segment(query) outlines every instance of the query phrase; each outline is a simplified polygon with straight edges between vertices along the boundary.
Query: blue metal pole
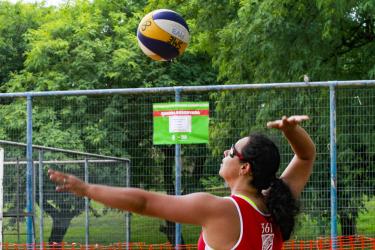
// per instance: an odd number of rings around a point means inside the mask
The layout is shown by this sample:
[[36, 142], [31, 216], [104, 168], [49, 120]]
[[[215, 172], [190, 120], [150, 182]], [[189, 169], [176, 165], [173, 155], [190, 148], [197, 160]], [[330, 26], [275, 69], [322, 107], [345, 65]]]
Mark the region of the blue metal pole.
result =
[[[175, 148], [175, 195], [181, 195], [181, 161], [181, 145], [176, 143]], [[179, 249], [179, 245], [181, 244], [181, 228], [182, 230], [181, 224], [177, 223], [176, 222], [175, 229], [175, 249]], [[175, 91], [175, 102], [180, 102], [181, 98], [180, 96], [181, 90], [180, 88], [176, 88]]]
[[[90, 249], [89, 248], [89, 208], [90, 202], [88, 198], [88, 197], [83, 198], [85, 199], [85, 240], [86, 250]], [[88, 169], [89, 167], [87, 158], [85, 158], [84, 171], [84, 180], [87, 184], [89, 181], [89, 171]]]
[[[126, 234], [126, 250], [128, 250], [130, 249], [131, 235], [131, 214], [128, 210], [125, 215]], [[125, 162], [126, 174], [126, 187], [130, 187], [131, 185], [131, 176], [130, 165], [129, 161], [127, 161]]]
[[336, 250], [337, 246], [337, 165], [336, 160], [337, 158], [336, 143], [336, 98], [335, 85], [331, 85], [330, 88], [330, 156], [331, 186], [331, 230], [332, 250]]
[[33, 241], [33, 214], [32, 216], [33, 208], [33, 182], [32, 184], [33, 176], [33, 170], [32, 147], [32, 97], [27, 95], [27, 136], [27, 141], [26, 154], [27, 162], [26, 185], [26, 206], [27, 216], [26, 220], [27, 234], [27, 245], [32, 247]]
[[44, 235], [44, 220], [43, 213], [44, 215], [43, 196], [43, 152], [41, 149], [39, 152], [39, 198], [40, 216], [40, 223], [39, 227], [40, 233], [39, 231], [40, 245], [40, 249], [43, 249]]

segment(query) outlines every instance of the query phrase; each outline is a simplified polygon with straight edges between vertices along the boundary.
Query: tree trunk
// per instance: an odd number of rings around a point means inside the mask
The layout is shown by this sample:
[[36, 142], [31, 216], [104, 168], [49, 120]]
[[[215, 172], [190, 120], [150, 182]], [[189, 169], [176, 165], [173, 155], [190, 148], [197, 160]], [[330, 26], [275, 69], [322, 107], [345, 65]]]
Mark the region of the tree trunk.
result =
[[344, 236], [355, 235], [356, 233], [356, 218], [352, 215], [348, 213], [344, 213], [340, 214], [340, 219], [342, 235]]
[[[193, 180], [193, 191], [196, 192], [196, 190], [202, 190], [202, 185], [200, 181], [200, 179], [203, 175], [204, 168], [204, 164], [206, 160], [206, 157], [195, 157], [197, 158], [193, 159], [194, 163], [193, 174], [192, 172], [193, 177], [192, 182]], [[207, 154], [205, 150], [204, 152], [205, 156]]]
[[67, 217], [61, 218], [63, 217], [52, 217], [53, 222], [52, 224], [52, 228], [50, 236], [48, 242], [51, 243], [55, 242], [58, 243], [62, 242], [65, 235], [67, 231], [71, 221], [73, 217], [65, 218]]
[[[49, 244], [54, 242], [58, 243], [62, 242], [65, 235], [67, 231], [71, 221], [73, 218], [81, 213], [82, 209], [73, 209], [67, 212], [68, 211], [61, 211], [50, 204], [47, 199], [44, 199], [43, 202], [44, 211], [52, 218], [52, 227], [50, 236], [48, 240]], [[81, 206], [78, 205], [78, 207], [83, 207], [81, 203]]]
[[[165, 221], [166, 223], [165, 225], [161, 225], [159, 229], [159, 231], [164, 233], [165, 234], [166, 234], [168, 240], [171, 244], [175, 246], [175, 228], [175, 223], [170, 221]], [[182, 234], [181, 236], [181, 240], [180, 244], [182, 245], [186, 245], [185, 244]], [[183, 247], [178, 248], [182, 250], [187, 249], [184, 247]]]

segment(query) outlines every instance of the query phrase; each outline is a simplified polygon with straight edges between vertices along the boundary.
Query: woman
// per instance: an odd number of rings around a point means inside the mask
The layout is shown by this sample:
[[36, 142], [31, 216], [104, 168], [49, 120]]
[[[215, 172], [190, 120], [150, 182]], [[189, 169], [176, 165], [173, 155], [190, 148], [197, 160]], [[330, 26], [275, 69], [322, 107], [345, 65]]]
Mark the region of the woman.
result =
[[125, 188], [91, 184], [86, 183], [74, 176], [49, 169], [50, 179], [57, 184], [56, 190], [60, 192], [67, 191], [79, 196], [85, 196], [111, 207], [181, 223], [195, 224], [202, 226], [202, 232], [198, 244], [198, 250], [209, 249], [222, 250], [235, 249], [281, 249], [283, 241], [288, 240], [293, 229], [295, 216], [299, 210], [296, 201], [300, 195], [310, 176], [315, 158], [315, 146], [309, 135], [299, 124], [303, 121], [309, 119], [308, 116], [292, 116], [288, 118], [284, 116], [282, 119], [267, 123], [267, 127], [278, 129], [284, 134], [295, 154], [288, 166], [278, 179], [275, 175], [279, 167], [280, 157], [278, 150], [274, 143], [266, 137], [260, 134], [253, 134], [237, 141], [230, 149], [225, 151], [219, 174], [226, 182], [231, 190], [231, 197], [222, 198], [206, 193], [195, 193], [182, 196], [174, 196], [151, 192], [136, 188]]

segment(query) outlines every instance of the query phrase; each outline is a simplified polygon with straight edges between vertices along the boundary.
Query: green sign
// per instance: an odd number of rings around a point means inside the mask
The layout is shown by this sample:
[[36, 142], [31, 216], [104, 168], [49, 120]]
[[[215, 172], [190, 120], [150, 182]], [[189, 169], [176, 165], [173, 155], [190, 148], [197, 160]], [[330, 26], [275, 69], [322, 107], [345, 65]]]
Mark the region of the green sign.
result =
[[208, 143], [209, 108], [209, 102], [177, 102], [175, 103], [159, 103], [153, 104], [153, 124], [154, 128], [153, 132], [153, 144], [187, 144]]

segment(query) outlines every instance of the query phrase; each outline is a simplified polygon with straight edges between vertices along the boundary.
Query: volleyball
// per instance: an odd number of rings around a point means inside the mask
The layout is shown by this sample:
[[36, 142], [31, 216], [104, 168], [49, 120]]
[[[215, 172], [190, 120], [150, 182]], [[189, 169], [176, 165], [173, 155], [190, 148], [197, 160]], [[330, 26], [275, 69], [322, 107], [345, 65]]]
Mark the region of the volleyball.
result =
[[145, 54], [152, 59], [158, 61], [169, 61], [174, 58], [183, 54], [188, 45], [190, 36], [188, 26], [183, 18], [177, 13], [171, 10], [165, 9], [159, 9], [151, 12], [144, 16], [139, 25], [137, 31], [137, 38], [139, 46], [143, 52]]

